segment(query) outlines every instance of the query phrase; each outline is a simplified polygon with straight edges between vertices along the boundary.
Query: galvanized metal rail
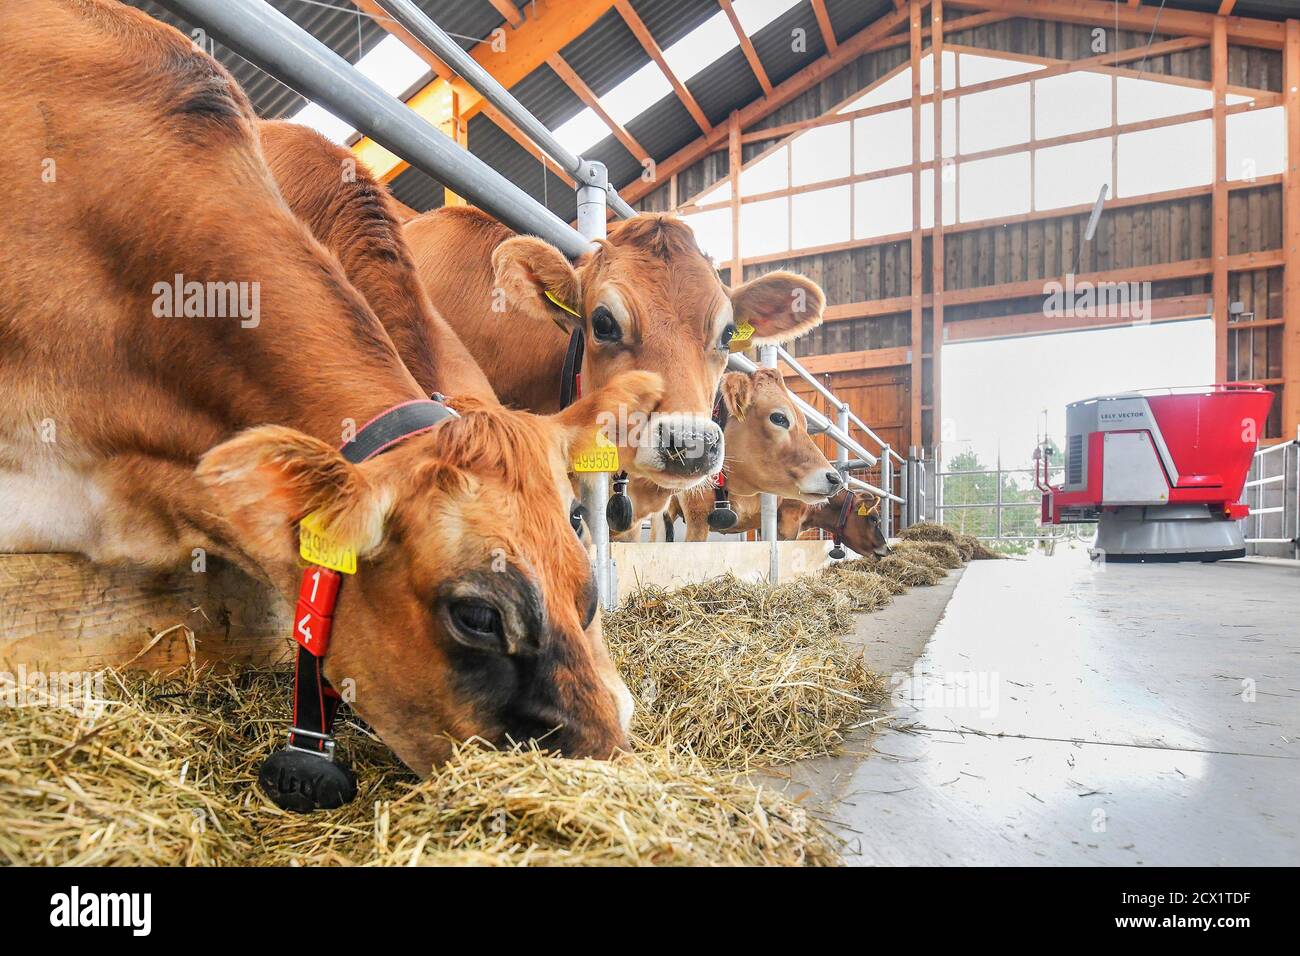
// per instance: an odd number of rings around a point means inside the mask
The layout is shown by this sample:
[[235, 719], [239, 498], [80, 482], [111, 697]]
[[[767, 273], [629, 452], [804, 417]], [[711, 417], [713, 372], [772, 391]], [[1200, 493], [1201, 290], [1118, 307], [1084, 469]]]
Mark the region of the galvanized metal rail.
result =
[[[622, 218], [636, 213], [610, 186], [604, 165], [575, 155], [410, 0], [379, 0], [381, 7], [413, 37], [473, 87], [577, 181], [577, 230], [562, 221], [535, 199], [459, 145], [264, 0], [159, 0], [161, 5], [198, 26], [288, 86], [321, 105], [421, 171], [433, 177], [514, 230], [543, 238], [573, 259], [587, 253], [605, 233], [608, 205]], [[834, 422], [796, 395], [795, 402], [808, 419], [810, 431], [828, 436], [839, 448], [836, 463], [849, 487], [863, 489], [901, 506], [903, 526], [924, 514], [924, 506], [909, 505], [909, 486], [923, 495], [924, 462], [912, 456], [905, 460], [780, 346], [766, 346], [760, 351], [764, 367], [776, 368], [779, 358], [836, 409]], [[615, 590], [605, 513], [610, 478], [602, 473], [585, 482], [583, 496], [595, 549], [596, 578], [603, 607], [613, 607]], [[773, 543], [771, 577], [776, 580], [776, 495], [763, 495], [763, 539]], [[850, 470], [881, 466], [881, 487], [850, 475]], [[740, 355], [732, 355], [729, 368], [751, 372], [758, 366]], [[880, 449], [872, 452], [849, 433], [854, 427]], [[892, 508], [882, 509], [883, 531], [892, 535]]]

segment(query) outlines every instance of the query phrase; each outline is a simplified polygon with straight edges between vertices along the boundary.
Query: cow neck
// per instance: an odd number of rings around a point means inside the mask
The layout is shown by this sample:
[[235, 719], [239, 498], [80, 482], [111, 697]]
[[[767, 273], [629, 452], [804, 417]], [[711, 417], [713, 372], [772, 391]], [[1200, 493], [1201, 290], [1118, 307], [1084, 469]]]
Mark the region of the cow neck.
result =
[[[324, 675], [324, 657], [328, 653], [334, 615], [344, 576], [336, 569], [309, 563], [302, 574], [291, 634], [298, 645], [295, 661], [292, 723], [285, 748], [271, 755], [259, 770], [259, 781], [264, 791], [279, 807], [300, 812], [335, 807], [350, 801], [356, 794], [355, 778], [349, 769], [336, 763], [332, 729], [341, 697]], [[443, 396], [435, 394], [432, 400], [418, 399], [399, 403], [370, 418], [339, 450], [343, 457], [355, 466], [383, 454], [415, 435], [427, 432], [457, 414], [444, 404]]]

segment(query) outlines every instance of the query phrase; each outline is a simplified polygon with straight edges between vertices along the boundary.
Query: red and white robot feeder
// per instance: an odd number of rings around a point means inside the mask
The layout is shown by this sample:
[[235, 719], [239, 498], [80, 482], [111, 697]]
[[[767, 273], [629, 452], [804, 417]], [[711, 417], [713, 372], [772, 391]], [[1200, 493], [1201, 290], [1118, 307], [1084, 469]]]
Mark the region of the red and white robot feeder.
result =
[[1065, 475], [1062, 485], [1050, 486], [1050, 450], [1035, 450], [1035, 479], [1042, 496], [1042, 524], [1099, 522], [1093, 555], [1111, 561], [1211, 561], [1244, 556], [1246, 549], [1239, 521], [1250, 513], [1240, 499], [1258, 440], [1273, 401], [1273, 393], [1255, 383], [1231, 383], [1204, 387], [1133, 392], [1093, 398], [1067, 405]]

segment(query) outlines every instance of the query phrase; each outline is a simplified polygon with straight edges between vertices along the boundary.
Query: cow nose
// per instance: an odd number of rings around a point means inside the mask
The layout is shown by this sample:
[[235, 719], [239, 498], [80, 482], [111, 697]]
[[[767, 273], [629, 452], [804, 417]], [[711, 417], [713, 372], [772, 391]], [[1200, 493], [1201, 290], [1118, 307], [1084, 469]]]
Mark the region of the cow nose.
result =
[[838, 472], [839, 471], [831, 470], [825, 473], [825, 477], [829, 487], [832, 489], [837, 489], [843, 482], [843, 480]]
[[717, 424], [700, 415], [668, 415], [659, 421], [654, 436], [654, 447], [658, 453], [660, 470], [668, 474], [681, 477], [698, 477], [713, 473], [721, 463], [724, 451], [723, 433]]

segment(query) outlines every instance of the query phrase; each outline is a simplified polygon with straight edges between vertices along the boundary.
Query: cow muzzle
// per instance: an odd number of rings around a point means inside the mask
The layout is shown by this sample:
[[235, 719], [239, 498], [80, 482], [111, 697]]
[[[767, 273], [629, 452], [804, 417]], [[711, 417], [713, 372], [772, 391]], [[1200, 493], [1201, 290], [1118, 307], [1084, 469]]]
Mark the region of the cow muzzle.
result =
[[843, 481], [838, 471], [831, 469], [817, 469], [807, 473], [798, 485], [799, 496], [805, 503], [821, 503], [838, 493], [843, 486]]
[[646, 440], [638, 449], [635, 458], [638, 470], [657, 483], [670, 486], [687, 487], [715, 474], [721, 469], [724, 457], [723, 430], [706, 415], [674, 413], [655, 416]]

